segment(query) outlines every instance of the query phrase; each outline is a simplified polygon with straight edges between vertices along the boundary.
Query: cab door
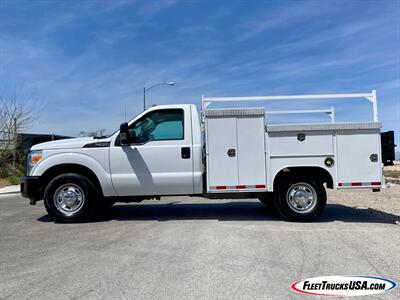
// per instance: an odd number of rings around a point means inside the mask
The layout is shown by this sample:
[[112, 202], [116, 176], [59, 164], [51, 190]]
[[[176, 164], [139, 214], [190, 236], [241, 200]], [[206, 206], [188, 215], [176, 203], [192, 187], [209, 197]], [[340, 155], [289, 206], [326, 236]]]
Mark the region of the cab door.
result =
[[120, 146], [119, 137], [115, 138], [110, 148], [110, 166], [113, 185], [119, 196], [156, 195], [193, 194], [192, 132], [191, 134], [190, 106], [182, 108], [152, 108], [145, 114], [132, 122], [129, 126], [129, 134], [132, 141], [130, 145]]

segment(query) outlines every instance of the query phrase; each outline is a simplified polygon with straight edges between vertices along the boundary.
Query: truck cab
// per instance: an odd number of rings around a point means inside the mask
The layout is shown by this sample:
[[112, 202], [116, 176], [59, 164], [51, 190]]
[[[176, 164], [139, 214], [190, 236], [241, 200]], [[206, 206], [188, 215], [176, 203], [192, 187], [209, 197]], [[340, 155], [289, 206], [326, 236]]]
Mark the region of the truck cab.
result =
[[202, 194], [202, 175], [203, 171], [202, 160], [201, 135], [198, 111], [194, 105], [168, 105], [152, 107], [127, 124], [121, 126], [125, 131], [123, 140], [120, 134], [116, 133], [111, 137], [109, 151], [110, 175], [115, 194], [119, 196], [177, 195]]

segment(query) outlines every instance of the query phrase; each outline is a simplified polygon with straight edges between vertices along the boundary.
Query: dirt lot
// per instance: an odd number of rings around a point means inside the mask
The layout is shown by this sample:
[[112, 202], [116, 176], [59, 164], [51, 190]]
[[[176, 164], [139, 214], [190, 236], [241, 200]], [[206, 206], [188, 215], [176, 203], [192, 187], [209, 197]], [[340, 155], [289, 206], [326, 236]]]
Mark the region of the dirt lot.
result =
[[358, 210], [366, 212], [375, 216], [381, 217], [391, 222], [398, 224], [400, 221], [400, 162], [397, 160], [393, 166], [385, 166], [384, 171], [387, 187], [379, 192], [374, 192], [369, 189], [361, 190], [363, 189], [345, 190], [327, 190], [329, 202], [335, 203], [354, 208]]
[[9, 183], [7, 180], [0, 178], [0, 188], [3, 187], [4, 187], [10, 184]]
[[400, 161], [395, 161], [393, 166], [385, 166], [384, 168], [384, 172], [383, 172], [386, 179], [386, 182], [397, 183], [395, 184], [400, 184]]
[[400, 185], [389, 183], [386, 189], [383, 189], [379, 192], [373, 192], [370, 190], [359, 190], [361, 189], [353, 190], [327, 190], [329, 202], [331, 202], [354, 208], [386, 219], [394, 223], [400, 223]]

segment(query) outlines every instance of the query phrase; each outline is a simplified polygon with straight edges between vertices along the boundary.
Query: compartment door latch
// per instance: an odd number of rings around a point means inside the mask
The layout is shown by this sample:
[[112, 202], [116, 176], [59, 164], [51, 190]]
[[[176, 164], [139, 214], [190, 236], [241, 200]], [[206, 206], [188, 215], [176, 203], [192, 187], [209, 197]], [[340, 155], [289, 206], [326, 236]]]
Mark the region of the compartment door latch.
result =
[[229, 157], [235, 157], [236, 155], [236, 150], [234, 149], [228, 149], [227, 154]]
[[378, 154], [371, 154], [370, 157], [370, 161], [373, 162], [377, 162], [378, 160]]

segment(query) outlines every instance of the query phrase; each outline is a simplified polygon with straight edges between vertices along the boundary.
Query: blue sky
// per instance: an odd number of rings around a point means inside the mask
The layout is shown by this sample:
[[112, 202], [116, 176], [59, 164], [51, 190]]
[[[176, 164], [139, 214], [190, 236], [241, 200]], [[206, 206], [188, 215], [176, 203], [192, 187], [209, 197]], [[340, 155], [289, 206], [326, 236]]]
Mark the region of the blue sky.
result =
[[[0, 5], [0, 87], [5, 93], [23, 87], [24, 92], [33, 98], [33, 107], [40, 110], [36, 122], [29, 132], [63, 134], [76, 136], [81, 130], [89, 131], [104, 128], [111, 133], [124, 119], [124, 105], [130, 118], [142, 110], [142, 88], [161, 81], [176, 80], [176, 87], [159, 86], [148, 94], [148, 103], [200, 103], [201, 96], [240, 96], [367, 92], [376, 89], [378, 94], [379, 112], [385, 130], [395, 129], [397, 141], [400, 145], [400, 0], [376, 1], [182, 1], [166, 0], [144, 1], [15, 1], [1, 0]], [[266, 108], [273, 109], [328, 108], [335, 105], [338, 121], [364, 121], [372, 119], [370, 102], [360, 100], [340, 101], [269, 103]], [[284, 117], [285, 121], [295, 122], [328, 121], [324, 115], [301, 116], [294, 120]]]

